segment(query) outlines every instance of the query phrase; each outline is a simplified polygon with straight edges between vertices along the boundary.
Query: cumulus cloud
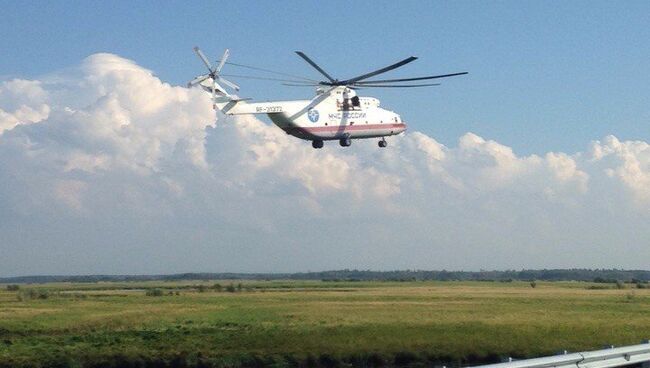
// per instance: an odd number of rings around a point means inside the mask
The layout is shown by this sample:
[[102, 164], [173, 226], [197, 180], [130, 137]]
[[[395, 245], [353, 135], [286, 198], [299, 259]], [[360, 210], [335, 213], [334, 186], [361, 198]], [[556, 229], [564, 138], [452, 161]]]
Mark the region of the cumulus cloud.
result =
[[95, 54], [83, 60], [79, 66], [34, 80], [11, 80], [0, 83], [0, 268], [5, 275], [44, 273], [129, 273], [203, 271], [294, 271], [352, 267], [381, 269], [392, 268], [460, 269], [542, 267], [642, 267], [650, 252], [644, 245], [650, 238], [650, 146], [645, 142], [617, 140], [613, 135], [587, 145], [585, 152], [519, 156], [510, 147], [469, 132], [451, 148], [418, 131], [393, 138], [388, 150], [360, 142], [347, 150], [334, 145], [318, 150], [251, 116], [215, 118], [208, 95], [200, 90], [168, 85], [136, 63], [111, 54]]
[[26, 124], [38, 122], [48, 117], [51, 108], [46, 104], [47, 98], [47, 94], [38, 81], [32, 81], [16, 79], [9, 81], [5, 81], [0, 84], [0, 132], [10, 129], [20, 124]]
[[650, 198], [650, 144], [640, 141], [634, 141], [620, 142], [615, 136], [609, 136], [605, 138], [603, 143], [597, 141], [592, 143], [591, 152], [591, 161], [602, 167], [605, 173], [617, 182], [623, 184], [626, 189], [639, 201], [641, 206], [646, 206]]

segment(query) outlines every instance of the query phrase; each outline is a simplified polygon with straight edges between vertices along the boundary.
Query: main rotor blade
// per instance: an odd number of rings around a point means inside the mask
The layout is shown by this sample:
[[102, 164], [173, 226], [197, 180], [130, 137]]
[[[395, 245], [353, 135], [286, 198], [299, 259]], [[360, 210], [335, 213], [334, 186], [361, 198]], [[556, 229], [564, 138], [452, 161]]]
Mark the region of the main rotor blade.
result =
[[323, 75], [331, 82], [335, 82], [335, 79], [333, 78], [327, 73], [319, 66], [306, 55], [302, 52], [300, 51], [296, 51], [296, 53], [318, 71]]
[[369, 78], [376, 75], [384, 73], [402, 66], [413, 61], [417, 59], [417, 57], [412, 56], [399, 62], [383, 68], [377, 70], [357, 77], [346, 80], [341, 82], [341, 84], [353, 84], [358, 81]]
[[357, 84], [367, 84], [382, 83], [401, 82], [412, 81], [425, 80], [443, 78], [462, 75], [468, 74], [468, 72], [461, 72], [459, 73], [454, 73], [450, 74], [440, 75], [421, 77], [412, 78], [398, 79], [378, 80], [368, 81], [361, 81]]
[[434, 86], [438, 86], [441, 84], [435, 84], [431, 83], [433, 84], [422, 84], [400, 85], [391, 85], [369, 84], [359, 84], [354, 86], [356, 86], [362, 88], [400, 88], [417, 87]]
[[216, 69], [215, 70], [216, 73], [219, 73], [223, 67], [227, 60], [229, 56], [229, 49], [226, 49]]
[[227, 65], [229, 65], [260, 71], [274, 74], [303, 80], [315, 83], [318, 83], [319, 81], [301, 76], [285, 73], [275, 71], [268, 69], [261, 68], [248, 65], [241, 64], [230, 62], [226, 62]]
[[282, 83], [282, 85], [286, 86], [290, 86], [307, 87], [317, 87], [321, 85], [319, 84], [304, 84], [286, 83]]
[[285, 82], [306, 83], [312, 85], [318, 85], [318, 81], [309, 81], [293, 80], [287, 79], [273, 78], [267, 77], [249, 76], [230, 74], [221, 74], [220, 76], [232, 77], [237, 78], [248, 79], [259, 80], [278, 81]]
[[212, 75], [213, 72], [212, 67], [209, 61], [208, 60], [199, 48], [200, 47], [196, 46], [195, 45], [194, 50], [206, 66]]

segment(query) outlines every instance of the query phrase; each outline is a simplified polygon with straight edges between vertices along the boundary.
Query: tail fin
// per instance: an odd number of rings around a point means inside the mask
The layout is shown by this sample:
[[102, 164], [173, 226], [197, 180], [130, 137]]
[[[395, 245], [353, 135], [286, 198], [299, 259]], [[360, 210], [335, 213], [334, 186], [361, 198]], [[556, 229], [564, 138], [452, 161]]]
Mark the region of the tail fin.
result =
[[211, 78], [209, 78], [199, 83], [200, 87], [211, 94], [213, 103], [213, 107], [216, 111], [218, 103], [227, 103], [231, 101], [235, 96], [229, 94], [224, 88]]
[[231, 110], [240, 102], [250, 100], [250, 98], [242, 98], [237, 95], [228, 93], [223, 87], [216, 82], [214, 82], [210, 79], [207, 79], [198, 84], [202, 87], [201, 88], [210, 93], [211, 93], [213, 104], [213, 109], [218, 110], [226, 114], [231, 114], [236, 112]]

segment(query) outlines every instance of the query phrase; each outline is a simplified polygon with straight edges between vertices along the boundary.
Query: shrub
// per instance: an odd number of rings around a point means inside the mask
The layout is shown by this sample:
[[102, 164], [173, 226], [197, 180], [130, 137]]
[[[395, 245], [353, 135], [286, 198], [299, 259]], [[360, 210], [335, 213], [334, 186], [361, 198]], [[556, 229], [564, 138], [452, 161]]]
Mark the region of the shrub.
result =
[[49, 298], [49, 292], [46, 290], [38, 290], [30, 289], [22, 292], [18, 295], [18, 300], [21, 301], [36, 299], [39, 299], [44, 300]]
[[11, 284], [13, 285], [7, 285], [6, 288], [8, 291], [16, 291], [20, 290], [20, 286], [16, 284]]
[[590, 285], [586, 287], [586, 289], [591, 290], [604, 290], [611, 289], [611, 287], [606, 285]]
[[218, 292], [221, 292], [223, 288], [221, 284], [217, 283], [216, 283], [211, 287]]
[[200, 293], [204, 293], [206, 290], [206, 286], [204, 285], [198, 285], [197, 290]]
[[180, 368], [187, 367], [187, 361], [185, 357], [181, 355], [178, 355], [171, 359], [170, 363], [169, 361], [169, 366], [173, 368]]
[[234, 293], [236, 290], [235, 286], [233, 284], [229, 284], [226, 288], [226, 291], [229, 292]]
[[274, 366], [275, 360], [271, 357], [261, 357], [255, 354], [250, 353], [246, 353], [239, 357], [238, 362], [241, 367], [258, 368]]
[[535, 280], [534, 280], [530, 282], [530, 286], [533, 288], [536, 288], [537, 284]]
[[616, 288], [619, 289], [623, 289], [625, 288], [625, 284], [621, 281], [620, 280], [616, 281]]
[[402, 351], [404, 352], [399, 352], [395, 354], [394, 361], [394, 365], [397, 366], [408, 366], [418, 361], [418, 357], [413, 353], [406, 351]]
[[152, 288], [154, 289], [148, 289], [146, 292], [146, 296], [158, 297], [163, 296], [163, 292], [162, 290], [157, 288]]
[[380, 354], [376, 353], [371, 353], [349, 358], [349, 362], [352, 366], [367, 367], [383, 367], [386, 363], [384, 359]]
[[278, 362], [278, 366], [281, 367], [293, 368], [300, 367], [300, 363], [298, 359], [292, 354], [285, 354]]
[[328, 368], [334, 368], [339, 366], [340, 364], [337, 358], [329, 354], [321, 354], [318, 360], [318, 362], [321, 367]]
[[617, 281], [612, 279], [608, 279], [601, 277], [597, 277], [595, 278], [594, 278], [593, 282], [598, 283], [616, 283]]
[[316, 358], [312, 355], [310, 353], [305, 359], [303, 365], [307, 367], [316, 367], [318, 363]]

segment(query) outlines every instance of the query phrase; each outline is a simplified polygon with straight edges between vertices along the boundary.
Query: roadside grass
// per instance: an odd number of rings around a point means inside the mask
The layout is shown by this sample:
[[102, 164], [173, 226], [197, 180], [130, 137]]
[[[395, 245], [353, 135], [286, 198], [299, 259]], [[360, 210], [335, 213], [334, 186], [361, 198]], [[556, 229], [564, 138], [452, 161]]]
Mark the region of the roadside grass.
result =
[[[241, 291], [227, 292], [224, 287], [241, 281], [219, 281], [224, 288], [217, 292], [214, 281], [21, 285], [20, 292], [0, 291], [0, 366], [46, 366], [47, 362], [60, 361], [69, 365], [91, 366], [96, 362], [120, 359], [150, 361], [161, 359], [169, 366], [180, 357], [191, 362], [215, 362], [214, 366], [243, 366], [267, 363], [281, 366], [295, 364], [326, 366], [330, 363], [359, 360], [357, 365], [378, 359], [389, 365], [398, 362], [446, 361], [451, 362], [490, 361], [507, 356], [522, 358], [551, 354], [564, 349], [572, 351], [597, 349], [606, 344], [634, 344], [650, 336], [650, 290], [646, 289], [625, 289], [592, 289], [590, 283], [540, 282], [532, 289], [529, 282], [396, 282], [243, 281]], [[31, 289], [48, 291], [48, 299], [18, 299], [17, 294]], [[147, 296], [147, 290], [161, 290], [161, 296]]]

